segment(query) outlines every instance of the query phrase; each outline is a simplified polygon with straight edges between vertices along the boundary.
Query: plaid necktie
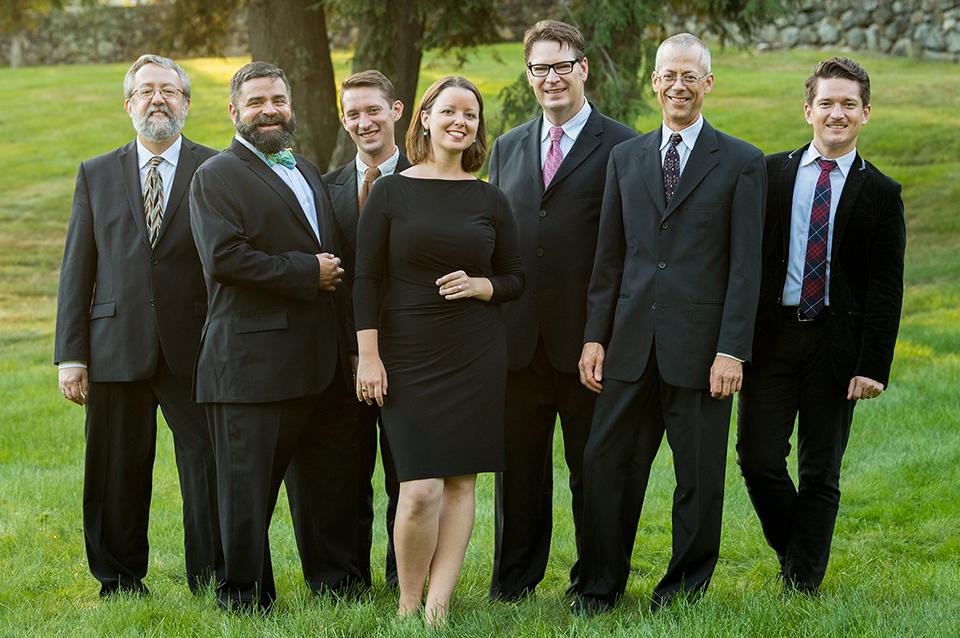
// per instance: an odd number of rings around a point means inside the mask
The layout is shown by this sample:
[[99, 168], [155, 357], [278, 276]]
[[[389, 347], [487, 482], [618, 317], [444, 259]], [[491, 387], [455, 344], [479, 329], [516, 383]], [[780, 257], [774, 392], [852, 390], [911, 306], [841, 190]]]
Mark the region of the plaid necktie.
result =
[[820, 165], [820, 171], [814, 193], [811, 212], [799, 306], [800, 311], [804, 318], [809, 319], [816, 318], [822, 311], [825, 306], [826, 268], [828, 249], [829, 221], [831, 205], [831, 191], [830, 174], [837, 165], [835, 161], [819, 158], [815, 161]]
[[143, 199], [146, 222], [151, 247], [154, 247], [157, 241], [163, 218], [163, 183], [158, 168], [159, 164], [163, 161], [163, 157], [155, 156], [150, 160], [150, 166], [147, 174]]
[[290, 148], [286, 148], [276, 153], [266, 155], [268, 165], [271, 167], [279, 163], [289, 169], [293, 169], [296, 164], [295, 158]]
[[365, 171], [358, 198], [358, 213], [362, 211], [373, 184], [375, 180], [381, 176], [381, 170], [377, 167], [368, 167]]
[[549, 134], [551, 141], [545, 160], [543, 168], [543, 176], [544, 188], [548, 187], [564, 159], [560, 145], [560, 141], [563, 135], [563, 128], [555, 126], [550, 129]]
[[669, 203], [675, 193], [680, 177], [680, 159], [677, 146], [682, 140], [682, 136], [678, 133], [673, 133], [670, 138], [669, 147], [666, 153], [663, 166], [663, 174], [664, 190], [666, 201]]

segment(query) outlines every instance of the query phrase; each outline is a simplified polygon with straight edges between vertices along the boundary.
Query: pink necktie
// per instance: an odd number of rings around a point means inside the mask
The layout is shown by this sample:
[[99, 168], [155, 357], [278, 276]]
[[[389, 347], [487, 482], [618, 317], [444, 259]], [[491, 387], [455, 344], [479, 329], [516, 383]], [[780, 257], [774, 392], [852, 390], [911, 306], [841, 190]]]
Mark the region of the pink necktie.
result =
[[560, 141], [563, 135], [563, 131], [562, 127], [553, 126], [549, 132], [551, 143], [548, 150], [543, 168], [543, 174], [544, 188], [547, 188], [555, 175], [563, 160], [563, 156], [560, 145]]

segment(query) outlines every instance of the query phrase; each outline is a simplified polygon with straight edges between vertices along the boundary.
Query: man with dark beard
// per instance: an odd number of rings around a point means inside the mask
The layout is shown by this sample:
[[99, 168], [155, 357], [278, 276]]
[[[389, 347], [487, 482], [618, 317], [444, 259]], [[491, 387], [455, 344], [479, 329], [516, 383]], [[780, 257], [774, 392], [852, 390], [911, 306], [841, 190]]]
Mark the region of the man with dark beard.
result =
[[101, 582], [101, 597], [120, 591], [143, 593], [149, 550], [147, 531], [156, 438], [156, 412], [159, 405], [173, 435], [182, 496], [187, 580], [193, 592], [211, 577], [222, 560], [216, 508], [216, 481], [212, 448], [204, 411], [190, 399], [190, 379], [206, 309], [206, 291], [190, 227], [186, 191], [196, 167], [216, 153], [180, 135], [190, 105], [190, 82], [182, 68], [170, 59], [144, 54], [129, 69], [124, 80], [125, 107], [137, 132], [137, 139], [120, 148], [80, 164], [60, 277], [56, 330], [55, 362], [59, 365], [59, 386], [63, 397], [86, 408], [86, 445], [83, 504], [84, 533], [90, 571]]
[[304, 575], [313, 592], [347, 593], [361, 582], [356, 556], [357, 502], [356, 456], [353, 447], [356, 402], [351, 396], [349, 355], [356, 351], [349, 292], [340, 282], [344, 272], [336, 255], [340, 238], [328, 194], [315, 167], [287, 147], [296, 126], [289, 84], [282, 70], [267, 62], [254, 62], [241, 68], [232, 78], [229, 111], [238, 132], [231, 146], [199, 168], [191, 187], [191, 221], [209, 292], [208, 316], [197, 360], [194, 389], [197, 401], [205, 405], [214, 438], [225, 572], [216, 590], [219, 603], [226, 608], [268, 607], [276, 597], [267, 532], [281, 483], [285, 478]]

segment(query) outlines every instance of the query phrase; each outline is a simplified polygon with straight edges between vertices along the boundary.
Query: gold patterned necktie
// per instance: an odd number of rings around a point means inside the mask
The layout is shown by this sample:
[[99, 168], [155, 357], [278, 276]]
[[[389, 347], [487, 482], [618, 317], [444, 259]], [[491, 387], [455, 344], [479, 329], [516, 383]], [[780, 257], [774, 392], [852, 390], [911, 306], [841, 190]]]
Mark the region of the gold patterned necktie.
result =
[[358, 213], [362, 211], [365, 203], [372, 187], [374, 181], [381, 176], [381, 170], [377, 167], [370, 167], [365, 170], [364, 177], [360, 190], [358, 198]]
[[144, 209], [151, 248], [155, 246], [163, 218], [163, 182], [158, 167], [163, 158], [155, 155], [150, 161], [150, 166], [147, 174], [144, 192]]

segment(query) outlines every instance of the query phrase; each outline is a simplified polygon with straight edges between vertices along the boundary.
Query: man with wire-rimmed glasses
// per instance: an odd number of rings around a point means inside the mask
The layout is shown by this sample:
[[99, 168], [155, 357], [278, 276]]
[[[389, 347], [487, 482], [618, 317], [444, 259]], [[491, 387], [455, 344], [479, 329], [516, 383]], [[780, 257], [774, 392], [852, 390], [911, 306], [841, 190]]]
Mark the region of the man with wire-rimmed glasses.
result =
[[[546, 19], [529, 28], [524, 37], [526, 76], [543, 112], [495, 141], [490, 160], [490, 181], [505, 192], [517, 221], [522, 255], [528, 280], [521, 299], [501, 305], [507, 329], [509, 369], [506, 399], [506, 470], [496, 478], [496, 548], [490, 594], [493, 599], [512, 601], [532, 593], [544, 576], [551, 542], [553, 501], [553, 436], [559, 414], [570, 487], [578, 558], [582, 531], [582, 455], [590, 425], [595, 396], [579, 384], [577, 366], [583, 332], [587, 285], [592, 268], [606, 164], [612, 146], [637, 135], [633, 130], [601, 114], [583, 95], [589, 69], [583, 37], [575, 26]], [[571, 567], [571, 588], [578, 582], [577, 562]]]
[[212, 445], [203, 410], [191, 400], [191, 375], [206, 311], [206, 290], [190, 227], [187, 190], [196, 168], [216, 152], [180, 135], [190, 104], [190, 78], [172, 59], [144, 54], [130, 67], [124, 79], [124, 105], [138, 135], [133, 142], [80, 164], [60, 276], [56, 329], [55, 363], [59, 366], [59, 390], [65, 398], [86, 408], [86, 445], [83, 504], [84, 533], [90, 571], [101, 584], [100, 596], [121, 592], [143, 594], [148, 561], [148, 524], [158, 405], [172, 431], [182, 494], [187, 583], [194, 593], [214, 575], [222, 560], [217, 514], [216, 479]]

